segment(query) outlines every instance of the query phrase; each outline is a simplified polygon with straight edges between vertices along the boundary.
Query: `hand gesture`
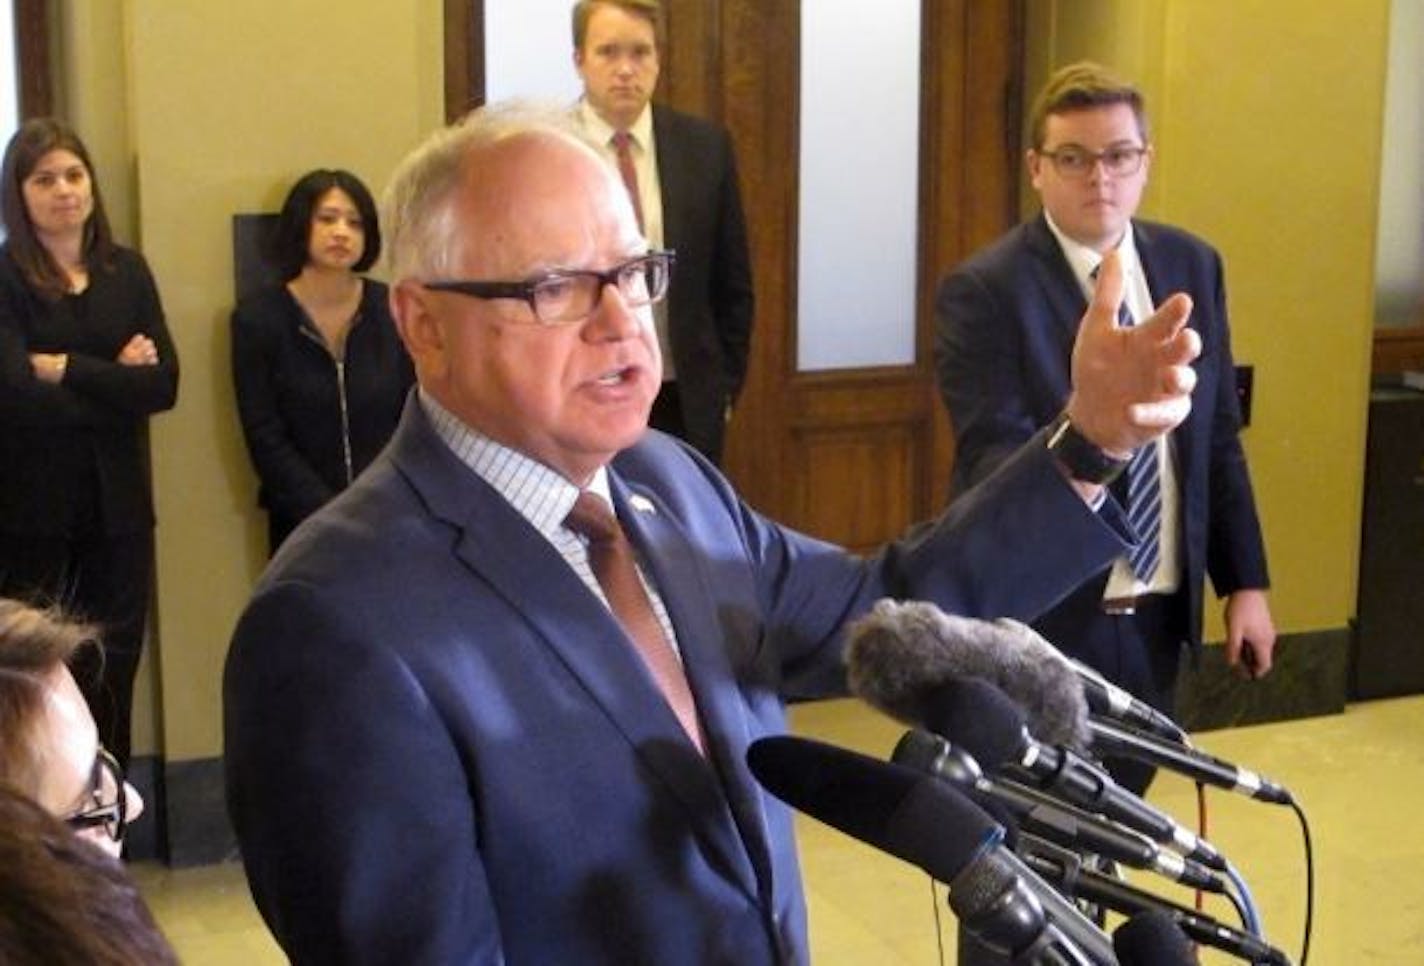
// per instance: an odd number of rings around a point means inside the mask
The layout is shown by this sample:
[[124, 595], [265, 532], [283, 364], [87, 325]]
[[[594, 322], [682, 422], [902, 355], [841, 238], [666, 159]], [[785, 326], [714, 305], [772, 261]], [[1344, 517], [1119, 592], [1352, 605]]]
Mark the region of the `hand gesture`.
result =
[[1123, 457], [1180, 424], [1189, 414], [1196, 375], [1190, 364], [1201, 352], [1200, 336], [1186, 325], [1192, 306], [1190, 297], [1180, 292], [1167, 299], [1150, 318], [1134, 326], [1121, 326], [1117, 317], [1125, 285], [1119, 257], [1115, 251], [1103, 258], [1095, 293], [1079, 328], [1072, 355], [1072, 390], [1066, 407], [1071, 422], [1083, 436], [1113, 455]]

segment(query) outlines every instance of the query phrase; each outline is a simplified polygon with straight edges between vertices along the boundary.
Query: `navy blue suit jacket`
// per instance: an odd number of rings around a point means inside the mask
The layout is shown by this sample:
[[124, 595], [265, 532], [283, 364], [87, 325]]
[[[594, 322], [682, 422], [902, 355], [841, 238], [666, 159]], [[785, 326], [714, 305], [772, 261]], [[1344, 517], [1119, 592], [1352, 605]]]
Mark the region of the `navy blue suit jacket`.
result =
[[[951, 416], [957, 441], [954, 488], [957, 494], [995, 470], [1019, 445], [1060, 413], [1069, 395], [1071, 349], [1087, 302], [1043, 215], [1016, 227], [944, 278], [937, 296], [936, 356], [938, 385]], [[1264, 548], [1247, 467], [1239, 439], [1240, 422], [1220, 257], [1207, 243], [1177, 228], [1144, 221], [1133, 221], [1135, 242], [1154, 304], [1179, 291], [1194, 299], [1189, 324], [1202, 336], [1203, 352], [1194, 365], [1198, 379], [1189, 418], [1173, 432], [1182, 504], [1183, 589], [1181, 640], [1200, 645], [1204, 573], [1209, 574], [1218, 595], [1268, 586]], [[1099, 612], [1106, 570], [1061, 605], [1059, 611], [1084, 615]], [[1049, 615], [1044, 624], [1074, 626]]]
[[296, 963], [761, 964], [807, 961], [804, 901], [789, 810], [758, 789], [743, 759], [752, 740], [785, 731], [784, 697], [843, 692], [842, 627], [881, 596], [922, 596], [964, 614], [1032, 616], [1123, 549], [1128, 530], [1120, 514], [1093, 515], [1064, 482], [1040, 441], [1009, 460], [995, 482], [963, 497], [949, 513], [868, 560], [782, 528], [744, 505], [717, 471], [681, 442], [655, 432], [616, 458], [609, 471], [614, 506], [667, 604], [703, 723], [710, 758], [697, 754], [610, 614], [541, 535], [444, 445], [412, 399], [389, 448], [358, 481], [296, 530], [263, 577], [235, 632], [225, 674], [225, 746], [229, 804], [257, 907]]

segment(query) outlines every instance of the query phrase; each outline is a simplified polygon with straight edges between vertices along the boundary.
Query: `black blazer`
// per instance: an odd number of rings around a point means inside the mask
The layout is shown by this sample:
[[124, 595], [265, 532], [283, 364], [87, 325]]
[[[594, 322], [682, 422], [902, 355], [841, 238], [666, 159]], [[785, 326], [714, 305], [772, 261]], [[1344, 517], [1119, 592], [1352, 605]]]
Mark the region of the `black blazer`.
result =
[[[1087, 302], [1046, 220], [1041, 216], [1017, 227], [961, 265], [942, 282], [937, 297], [936, 359], [939, 389], [951, 415], [957, 442], [954, 487], [958, 493], [991, 473], [1019, 445], [1060, 413], [1070, 391], [1070, 351]], [[1194, 364], [1198, 379], [1189, 418], [1173, 432], [1182, 504], [1183, 590], [1187, 596], [1185, 636], [1193, 646], [1200, 644], [1204, 574], [1209, 574], [1218, 595], [1269, 585], [1263, 541], [1244, 454], [1238, 436], [1240, 426], [1221, 260], [1216, 251], [1197, 237], [1171, 226], [1134, 220], [1134, 238], [1154, 304], [1181, 290], [1194, 299], [1189, 325], [1200, 334], [1204, 350]], [[1106, 577], [1104, 573], [1073, 596], [1097, 597], [1083, 604], [1084, 612], [1097, 610]]]
[[744, 383], [749, 357], [754, 304], [747, 234], [732, 143], [724, 130], [704, 120], [654, 104], [653, 128], [662, 198], [665, 246], [676, 251], [677, 257], [668, 297], [669, 336], [688, 441], [705, 453], [720, 459], [727, 407], [735, 401]]
[[[149, 476], [146, 427], [148, 415], [171, 408], [175, 404], [179, 373], [178, 362], [153, 277], [140, 253], [119, 247], [111, 267], [89, 262], [89, 285], [85, 292], [51, 301], [40, 297], [27, 283], [7, 246], [0, 246], [0, 468], [0, 532], [17, 535], [72, 538], [95, 524], [109, 535], [150, 529], [154, 522]], [[35, 378], [28, 356], [30, 352], [69, 353], [63, 382], [55, 386]], [[128, 366], [115, 361], [122, 347], [138, 332], [147, 335], [157, 347], [159, 363], [152, 366]]]

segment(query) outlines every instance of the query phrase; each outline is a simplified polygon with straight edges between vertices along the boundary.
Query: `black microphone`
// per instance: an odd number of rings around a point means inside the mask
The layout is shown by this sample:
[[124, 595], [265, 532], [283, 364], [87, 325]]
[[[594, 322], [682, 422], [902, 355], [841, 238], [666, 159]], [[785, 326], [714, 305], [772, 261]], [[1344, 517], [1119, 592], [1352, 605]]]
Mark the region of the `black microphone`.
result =
[[1089, 726], [1094, 749], [1101, 753], [1131, 758], [1174, 771], [1202, 783], [1244, 794], [1261, 801], [1285, 805], [1293, 804], [1293, 798], [1288, 789], [1251, 771], [1196, 750], [1110, 722], [1090, 717]]
[[1155, 911], [1167, 912], [1189, 938], [1204, 945], [1208, 945], [1251, 963], [1269, 966], [1291, 966], [1291, 962], [1285, 954], [1258, 937], [1220, 922], [1209, 916], [1156, 895], [1142, 891], [1111, 877], [1083, 868], [1079, 864], [1031, 850], [1022, 857], [1026, 865], [1068, 894], [1129, 916]]
[[1195, 949], [1184, 932], [1166, 911], [1150, 910], [1133, 916], [1114, 931], [1112, 939], [1121, 966], [1197, 966], [1199, 961]]
[[[1095, 714], [1111, 718], [1154, 735], [1166, 741], [1186, 745], [1188, 740], [1185, 731], [1168, 716], [1107, 679], [1096, 670], [1064, 654], [1064, 659], [1078, 676], [1089, 710]], [[1053, 647], [1046, 641], [1042, 641], [1045, 647]]]
[[1226, 870], [1226, 861], [1212, 845], [1116, 783], [1106, 772], [1072, 750], [1046, 745], [1029, 734], [1022, 711], [998, 689], [980, 680], [964, 679], [947, 681], [926, 698], [924, 726], [968, 751], [988, 771], [1007, 765], [1030, 777], [1035, 784], [1076, 804], [1099, 812], [1222, 872]]
[[1001, 844], [1005, 830], [946, 783], [904, 767], [807, 739], [781, 736], [759, 739], [748, 748], [747, 763], [758, 781], [780, 800], [853, 837], [915, 865], [949, 886], [949, 902], [967, 930], [990, 948], [1017, 961], [1075, 964], [1113, 964], [1115, 960], [1108, 938], [1052, 888], [1043, 883]]
[[992, 803], [1008, 813], [1022, 830], [1068, 848], [1084, 850], [1134, 868], [1152, 871], [1190, 887], [1227, 895], [1227, 884], [1203, 865], [1164, 848], [1142, 834], [1016, 783], [985, 777], [977, 761], [969, 753], [941, 737], [919, 729], [911, 729], [898, 741], [891, 760], [948, 781], [981, 805]]

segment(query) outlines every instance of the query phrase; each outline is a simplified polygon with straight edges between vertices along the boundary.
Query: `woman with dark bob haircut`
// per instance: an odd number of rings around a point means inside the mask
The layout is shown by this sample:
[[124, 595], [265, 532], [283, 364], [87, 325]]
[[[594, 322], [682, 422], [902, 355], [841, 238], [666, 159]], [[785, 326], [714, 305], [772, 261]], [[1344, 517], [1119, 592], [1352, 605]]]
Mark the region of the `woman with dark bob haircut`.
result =
[[269, 549], [273, 553], [300, 522], [352, 482], [384, 446], [394, 429], [415, 374], [389, 314], [387, 285], [360, 275], [375, 262], [381, 250], [376, 207], [366, 186], [348, 171], [319, 169], [304, 175], [289, 191], [273, 236], [272, 259], [284, 280], [241, 300], [231, 317], [233, 373], [240, 420], [259, 483], [259, 502], [269, 517]]
[[10, 139], [0, 171], [0, 214], [7, 237], [0, 249], [0, 595], [56, 605], [103, 628], [103, 658], [75, 670], [106, 747], [125, 765], [129, 756], [132, 695], [151, 591], [154, 513], [149, 481], [147, 428], [149, 416], [175, 405], [179, 365], [153, 278], [141, 254], [113, 242], [90, 155], [76, 134], [59, 120], [44, 118], [26, 121]]

